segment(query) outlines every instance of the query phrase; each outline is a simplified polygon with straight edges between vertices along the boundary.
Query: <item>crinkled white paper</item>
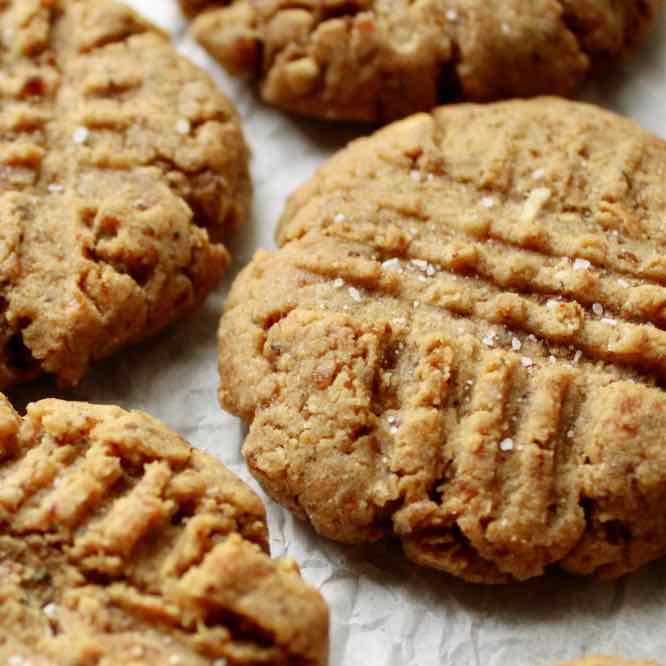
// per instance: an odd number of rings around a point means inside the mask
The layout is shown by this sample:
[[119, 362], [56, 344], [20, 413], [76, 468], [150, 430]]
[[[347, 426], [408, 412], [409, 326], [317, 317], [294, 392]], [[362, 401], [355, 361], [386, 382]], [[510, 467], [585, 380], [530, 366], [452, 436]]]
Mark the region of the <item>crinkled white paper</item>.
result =
[[[666, 561], [660, 562], [612, 585], [564, 576], [552, 576], [526, 584], [497, 588], [468, 585], [442, 574], [424, 570], [405, 562], [397, 546], [383, 545], [352, 549], [323, 540], [275, 504], [267, 500], [274, 556], [289, 555], [298, 561], [307, 580], [321, 590], [332, 610], [331, 665], [339, 666], [545, 666], [586, 653], [606, 653], [666, 661]], [[259, 247], [274, 248], [273, 231], [287, 194], [311, 175], [318, 164], [364, 129], [298, 120], [261, 104], [249, 87], [226, 76], [189, 38], [175, 0], [128, 0], [132, 5], [171, 32], [183, 53], [210, 71], [238, 107], [253, 154], [254, 218], [230, 243], [235, 262], [224, 283], [193, 318], [176, 325], [157, 338], [100, 366], [74, 391], [63, 392], [46, 382], [12, 393], [19, 407], [29, 400], [51, 395], [143, 409], [162, 419], [197, 446], [213, 452], [257, 489], [246, 471], [239, 452], [244, 433], [241, 423], [217, 406], [216, 329], [227, 289], [238, 271]], [[647, 48], [608, 79], [589, 88], [584, 97], [637, 119], [641, 124], [666, 138], [666, 14], [665, 10]]]

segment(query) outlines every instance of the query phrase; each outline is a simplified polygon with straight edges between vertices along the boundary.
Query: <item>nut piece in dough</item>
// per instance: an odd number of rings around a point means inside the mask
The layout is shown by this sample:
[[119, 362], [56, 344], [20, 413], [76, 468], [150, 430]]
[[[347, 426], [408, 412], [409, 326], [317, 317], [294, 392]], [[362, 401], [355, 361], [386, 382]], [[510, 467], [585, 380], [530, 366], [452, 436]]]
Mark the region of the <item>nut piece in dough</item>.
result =
[[48, 372], [67, 386], [78, 382], [93, 362], [159, 331], [174, 320], [190, 313], [220, 280], [230, 258], [221, 240], [246, 220], [250, 197], [247, 150], [235, 111], [207, 74], [179, 56], [168, 38], [126, 6], [109, 0], [8, 0], [0, 7], [0, 97], [0, 217], [0, 390]]
[[51, 666], [115, 665], [129, 662], [134, 666], [248, 666], [261, 664], [319, 666], [327, 664], [328, 610], [318, 593], [303, 582], [295, 562], [270, 560], [264, 509], [258, 497], [212, 455], [192, 449], [184, 440], [149, 415], [110, 407], [48, 399], [29, 405], [23, 419], [0, 394], [0, 664]]
[[234, 283], [219, 330], [222, 405], [251, 424], [243, 451], [251, 470], [270, 495], [332, 539], [353, 544], [397, 536], [410, 559], [473, 581], [492, 583], [529, 579], [556, 565], [571, 572], [617, 578], [666, 553], [666, 197], [666, 144], [630, 121], [597, 108], [553, 98], [492, 104], [451, 106], [400, 121], [340, 151], [291, 197], [279, 224], [277, 253], [259, 252]]
[[482, 101], [547, 94], [567, 95], [574, 92], [580, 83], [600, 69], [628, 55], [644, 40], [662, 0], [421, 0], [314, 0], [297, 4], [283, 0], [233, 0], [228, 6], [216, 0], [180, 0], [185, 13], [194, 17], [193, 32], [202, 45], [232, 73], [257, 76], [264, 101], [295, 113], [328, 119], [385, 122], [456, 100]]

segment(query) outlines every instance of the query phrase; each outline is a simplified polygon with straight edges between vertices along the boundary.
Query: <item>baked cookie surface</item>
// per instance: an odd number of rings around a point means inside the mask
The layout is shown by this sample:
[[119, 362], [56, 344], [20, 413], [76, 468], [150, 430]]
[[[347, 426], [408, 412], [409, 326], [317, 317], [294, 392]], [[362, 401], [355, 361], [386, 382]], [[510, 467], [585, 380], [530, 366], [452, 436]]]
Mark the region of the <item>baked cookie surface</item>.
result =
[[570, 95], [587, 76], [631, 52], [643, 39], [660, 4], [660, 0], [421, 0], [354, 0], [350, 2], [319, 0], [296, 5], [285, 0], [234, 0], [228, 7], [214, 0], [180, 0], [187, 14], [198, 15], [193, 25], [194, 36], [231, 72], [258, 76], [263, 98], [269, 103], [297, 113], [324, 118], [382, 122], [432, 108], [441, 103], [458, 100], [480, 101], [545, 94]]
[[0, 242], [0, 390], [43, 373], [54, 374], [63, 385], [77, 383], [92, 362], [156, 332], [194, 308], [218, 282], [229, 260], [221, 239], [246, 219], [250, 196], [246, 149], [235, 110], [205, 73], [179, 56], [167, 37], [122, 4], [104, 0], [11, 0], [0, 5], [0, 212], [2, 219]]
[[243, 452], [254, 475], [273, 498], [308, 520], [326, 537], [351, 544], [398, 536], [411, 560], [474, 581], [491, 583], [528, 579], [556, 564], [571, 572], [616, 578], [664, 554], [666, 547], [666, 392], [666, 255], [666, 143], [622, 118], [587, 105], [545, 98], [526, 102], [453, 106], [410, 117], [340, 151], [290, 198], [278, 229], [279, 252], [259, 252], [234, 283], [219, 330], [222, 405], [251, 424]]
[[20, 418], [4, 398], [0, 398], [0, 663], [10, 666], [119, 666], [158, 666], [322, 665], [327, 662], [328, 613], [321, 596], [302, 581], [294, 562], [270, 560], [264, 509], [258, 497], [213, 456], [192, 449], [184, 440], [147, 414], [82, 403], [46, 400], [30, 405], [25, 418]]

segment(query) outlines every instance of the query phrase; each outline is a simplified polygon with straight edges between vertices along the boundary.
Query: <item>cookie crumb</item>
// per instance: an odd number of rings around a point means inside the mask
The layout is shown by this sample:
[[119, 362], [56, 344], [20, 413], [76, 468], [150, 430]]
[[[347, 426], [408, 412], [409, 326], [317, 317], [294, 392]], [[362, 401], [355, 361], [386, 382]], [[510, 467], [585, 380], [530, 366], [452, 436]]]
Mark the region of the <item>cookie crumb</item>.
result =
[[352, 299], [357, 302], [361, 302], [362, 300], [362, 296], [358, 289], [354, 287], [349, 287], [348, 292]]
[[82, 126], [77, 128], [73, 134], [73, 139], [75, 143], [80, 144], [84, 144], [89, 136], [89, 130], [85, 127]]
[[499, 446], [502, 451], [509, 451], [513, 450], [514, 446], [514, 441], [510, 438], [506, 438], [500, 442]]
[[191, 130], [191, 124], [189, 120], [185, 118], [178, 119], [176, 126], [176, 131], [182, 135], [186, 135], [190, 134]]

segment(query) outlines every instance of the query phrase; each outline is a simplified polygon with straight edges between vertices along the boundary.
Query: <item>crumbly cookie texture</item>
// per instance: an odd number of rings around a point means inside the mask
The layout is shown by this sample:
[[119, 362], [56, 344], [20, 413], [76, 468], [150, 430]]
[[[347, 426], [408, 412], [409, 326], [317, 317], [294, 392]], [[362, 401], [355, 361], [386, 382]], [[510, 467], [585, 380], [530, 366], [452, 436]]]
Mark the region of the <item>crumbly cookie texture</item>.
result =
[[597, 657], [586, 657], [577, 661], [571, 661], [559, 666], [660, 666], [654, 661], [629, 661], [620, 657], [607, 657], [599, 656]]
[[328, 611], [319, 594], [302, 582], [295, 562], [270, 560], [264, 509], [258, 497], [214, 457], [192, 449], [184, 440], [147, 414], [110, 407], [47, 399], [29, 406], [23, 419], [0, 394], [0, 663], [10, 666], [118, 666], [238, 666], [252, 665], [317, 666], [327, 664]]
[[0, 4], [0, 216], [0, 389], [50, 372], [63, 384], [76, 384], [92, 362], [152, 334], [193, 309], [218, 282], [230, 258], [220, 239], [246, 220], [250, 196], [247, 150], [234, 109], [204, 72], [180, 57], [166, 37], [123, 4], [102, 0], [8, 0]]
[[543, 98], [481, 106], [452, 106], [405, 119], [340, 151], [291, 197], [278, 229], [279, 252], [260, 251], [234, 284], [219, 330], [222, 405], [251, 424], [243, 450], [251, 470], [272, 497], [312, 523], [319, 533], [342, 542], [367, 542], [393, 535], [402, 540], [408, 558], [475, 582], [496, 583], [538, 576], [552, 563], [572, 572], [615, 579], [666, 552], [666, 253], [666, 144], [625, 119], [588, 105]]
[[186, 14], [197, 15], [192, 28], [197, 39], [232, 73], [258, 76], [263, 98], [269, 103], [297, 113], [329, 119], [384, 121], [431, 109], [439, 103], [461, 100], [479, 101], [544, 94], [570, 95], [590, 73], [630, 53], [644, 38], [662, 0], [420, 0], [411, 3], [406, 0], [311, 0], [297, 5], [287, 0], [234, 0], [229, 4], [213, 0], [180, 0]]

